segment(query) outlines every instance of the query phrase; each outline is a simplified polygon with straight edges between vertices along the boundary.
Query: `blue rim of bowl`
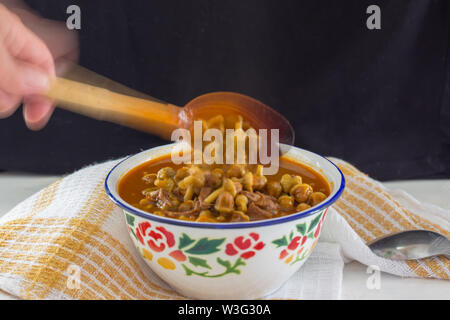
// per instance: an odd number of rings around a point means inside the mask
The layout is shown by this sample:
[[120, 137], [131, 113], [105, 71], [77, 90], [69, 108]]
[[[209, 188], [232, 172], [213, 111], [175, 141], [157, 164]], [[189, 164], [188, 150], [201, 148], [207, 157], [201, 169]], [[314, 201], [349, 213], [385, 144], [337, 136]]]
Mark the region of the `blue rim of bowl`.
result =
[[269, 226], [283, 223], [307, 217], [325, 209], [332, 205], [341, 195], [345, 187], [345, 179], [343, 174], [339, 168], [332, 162], [326, 158], [313, 152], [299, 148], [298, 149], [309, 152], [329, 162], [339, 172], [341, 179], [341, 183], [338, 191], [333, 196], [317, 206], [307, 210], [300, 212], [277, 218], [239, 223], [206, 223], [185, 221], [158, 216], [141, 210], [130, 205], [121, 199], [117, 199], [111, 192], [108, 186], [108, 181], [113, 171], [121, 164], [136, 155], [133, 155], [125, 158], [113, 167], [108, 174], [105, 180], [104, 186], [107, 194], [115, 204], [123, 209], [141, 217], [162, 223], [193, 228], [214, 229], [234, 229], [251, 228]]

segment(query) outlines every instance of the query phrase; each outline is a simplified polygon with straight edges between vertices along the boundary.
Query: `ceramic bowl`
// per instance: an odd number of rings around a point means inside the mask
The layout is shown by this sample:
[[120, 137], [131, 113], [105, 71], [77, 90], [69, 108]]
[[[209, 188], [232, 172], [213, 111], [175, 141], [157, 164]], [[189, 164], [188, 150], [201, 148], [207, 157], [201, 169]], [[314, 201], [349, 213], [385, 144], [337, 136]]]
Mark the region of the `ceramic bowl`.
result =
[[118, 194], [117, 187], [119, 180], [130, 170], [142, 163], [170, 153], [174, 143], [147, 150], [123, 160], [112, 169], [105, 181], [106, 191], [113, 201], [123, 209], [130, 236], [141, 256], [153, 271], [179, 293], [187, 297], [201, 299], [251, 299], [264, 297], [281, 287], [307, 260], [318, 240], [328, 207], [339, 198], [344, 188], [345, 180], [340, 170], [326, 158], [302, 149], [282, 145], [287, 157], [308, 165], [326, 177], [330, 183], [331, 194], [325, 201], [305, 211], [274, 219], [241, 223], [207, 223], [189, 222], [153, 215], [138, 209], [125, 202]]

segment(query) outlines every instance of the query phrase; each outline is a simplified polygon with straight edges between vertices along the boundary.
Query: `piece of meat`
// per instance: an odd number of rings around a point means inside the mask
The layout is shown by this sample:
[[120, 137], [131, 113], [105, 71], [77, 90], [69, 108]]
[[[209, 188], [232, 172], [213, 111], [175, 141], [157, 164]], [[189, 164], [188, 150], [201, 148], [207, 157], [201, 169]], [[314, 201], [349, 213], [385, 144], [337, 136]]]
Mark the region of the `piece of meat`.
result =
[[149, 192], [147, 192], [144, 194], [147, 199], [151, 201], [156, 202], [158, 201], [158, 197], [159, 195], [160, 189], [157, 190]]
[[279, 205], [277, 199], [271, 196], [267, 195], [257, 192], [257, 194], [261, 197], [256, 201], [254, 202], [255, 204], [256, 205], [262, 209], [263, 209], [272, 213], [272, 214], [276, 214], [277, 213], [279, 209]]
[[271, 212], [272, 214], [276, 214], [278, 211], [279, 207], [277, 199], [271, 196], [258, 192], [241, 191], [240, 194], [242, 194], [248, 198], [249, 202], [249, 203], [253, 203], [264, 210]]
[[270, 212], [259, 207], [253, 202], [249, 205], [247, 212], [247, 214], [251, 219], [252, 220], [256, 220], [268, 218], [272, 218], [273, 216], [274, 215]]
[[202, 187], [197, 198], [196, 203], [198, 202], [198, 207], [199, 205], [200, 210], [205, 210], [209, 209], [212, 205], [212, 204], [204, 202], [204, 201], [209, 195], [212, 191], [212, 188], [210, 187]]
[[256, 194], [262, 197], [270, 199], [272, 201], [277, 202], [278, 200], [278, 199], [272, 196], [265, 194], [264, 194], [260, 192], [256, 192]]
[[210, 187], [202, 187], [199, 193], [198, 198], [202, 203], [208, 196], [212, 191], [212, 188]]
[[205, 172], [204, 176], [205, 178], [205, 186], [207, 187], [211, 187], [213, 188], [217, 186], [220, 182], [220, 181], [217, 175], [211, 172]]
[[207, 203], [198, 199], [196, 201], [196, 205], [198, 202], [198, 206], [200, 210], [206, 210], [210, 208], [211, 208], [212, 204], [211, 203]]
[[272, 214], [276, 214], [278, 211], [278, 204], [271, 199], [267, 197], [261, 197], [260, 199], [252, 203], [264, 210], [269, 212]]
[[162, 188], [148, 194], [147, 199], [153, 201], [158, 208], [165, 210], [172, 208], [175, 206], [174, 202], [171, 200], [170, 195], [168, 191]]
[[186, 211], [176, 211], [164, 210], [163, 213], [168, 216], [171, 217], [173, 217], [188, 216], [197, 214], [200, 210], [199, 208], [193, 208], [192, 210]]
[[251, 192], [247, 191], [243, 190], [245, 191], [241, 191], [240, 194], [242, 194], [248, 198], [249, 202], [254, 202], [260, 199], [261, 196], [258, 194]]
[[187, 191], [178, 187], [176, 187], [172, 190], [172, 194], [177, 197], [177, 199], [181, 202], [185, 201], [184, 200], [184, 195], [186, 192]]
[[171, 217], [175, 217], [184, 216], [194, 215], [199, 213], [201, 209], [199, 200], [194, 202], [194, 206], [192, 209], [184, 211], [176, 211], [164, 210], [163, 213]]
[[277, 199], [271, 196], [258, 192], [241, 191], [240, 194], [246, 196], [249, 201], [249, 207], [248, 205], [247, 215], [254, 219], [259, 219], [270, 218], [274, 215], [278, 213], [279, 207]]

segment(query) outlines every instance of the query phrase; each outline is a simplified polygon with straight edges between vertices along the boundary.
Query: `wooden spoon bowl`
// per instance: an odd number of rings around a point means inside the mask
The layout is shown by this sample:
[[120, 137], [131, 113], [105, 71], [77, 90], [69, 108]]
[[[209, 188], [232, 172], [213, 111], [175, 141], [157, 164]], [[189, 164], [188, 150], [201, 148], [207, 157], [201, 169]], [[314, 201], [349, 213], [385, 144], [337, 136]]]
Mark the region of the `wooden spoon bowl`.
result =
[[268, 106], [257, 100], [248, 96], [242, 94], [231, 92], [214, 92], [202, 95], [190, 101], [181, 111], [178, 116], [180, 126], [186, 128], [192, 127], [192, 121], [196, 119], [207, 119], [219, 114], [223, 115], [224, 117], [241, 115], [254, 129], [279, 129], [280, 141], [282, 143], [292, 145], [294, 142], [294, 131], [288, 120], [280, 114]]

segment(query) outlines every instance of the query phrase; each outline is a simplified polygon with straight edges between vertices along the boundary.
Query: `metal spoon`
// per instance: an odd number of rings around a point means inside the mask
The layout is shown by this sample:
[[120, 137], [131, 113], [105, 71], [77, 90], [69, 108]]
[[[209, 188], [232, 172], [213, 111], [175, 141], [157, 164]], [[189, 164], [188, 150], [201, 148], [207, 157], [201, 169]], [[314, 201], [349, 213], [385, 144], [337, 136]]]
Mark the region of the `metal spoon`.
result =
[[450, 258], [450, 240], [441, 234], [435, 232], [424, 230], [410, 230], [386, 236], [375, 240], [368, 245], [375, 254], [381, 257], [394, 260], [405, 260], [420, 259], [440, 255], [444, 255]]

